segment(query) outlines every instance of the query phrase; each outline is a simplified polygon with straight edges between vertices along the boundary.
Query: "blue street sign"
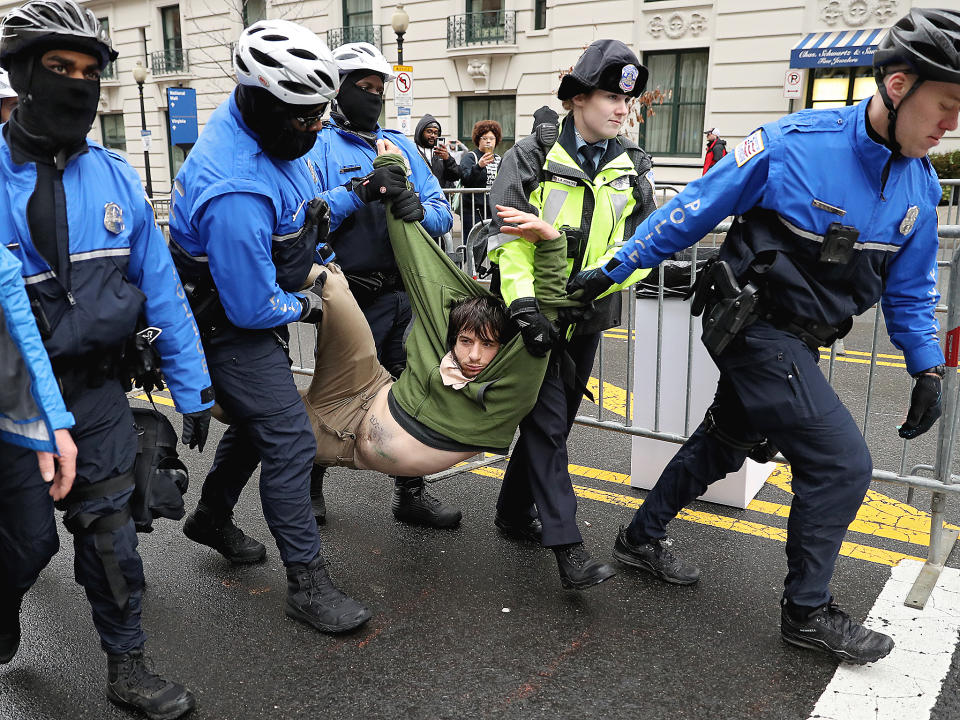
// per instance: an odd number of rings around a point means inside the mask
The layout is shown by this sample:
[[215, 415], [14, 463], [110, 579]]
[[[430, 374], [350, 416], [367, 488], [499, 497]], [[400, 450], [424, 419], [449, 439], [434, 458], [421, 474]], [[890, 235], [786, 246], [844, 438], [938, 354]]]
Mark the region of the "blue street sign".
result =
[[177, 145], [182, 144], [192, 144], [196, 143], [198, 136], [197, 109], [196, 100], [196, 90], [192, 88], [167, 88], [167, 96], [171, 144]]

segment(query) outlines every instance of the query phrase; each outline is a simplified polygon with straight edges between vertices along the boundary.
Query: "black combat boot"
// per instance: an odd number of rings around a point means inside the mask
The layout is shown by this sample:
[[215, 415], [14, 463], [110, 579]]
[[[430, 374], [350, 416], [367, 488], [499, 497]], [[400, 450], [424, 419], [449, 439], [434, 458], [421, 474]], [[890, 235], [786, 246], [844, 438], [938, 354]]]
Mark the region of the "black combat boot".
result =
[[515, 520], [497, 513], [494, 522], [499, 531], [505, 536], [512, 539], [540, 544], [542, 543], [542, 523], [538, 517]]
[[20, 614], [22, 595], [17, 594], [12, 596], [0, 596], [0, 664], [7, 664], [14, 658], [18, 650], [21, 638]]
[[592, 559], [581, 541], [580, 543], [557, 546], [552, 548], [556, 556], [562, 585], [566, 589], [584, 589], [603, 582], [614, 576], [617, 572], [609, 565]]
[[106, 689], [106, 695], [109, 700], [120, 706], [139, 710], [152, 720], [172, 720], [180, 717], [194, 709], [196, 702], [192, 693], [183, 685], [166, 679], [152, 672], [146, 665], [142, 649], [119, 655], [108, 654], [108, 677]]
[[392, 503], [392, 511], [395, 518], [402, 522], [445, 529], [458, 527], [463, 514], [454, 507], [447, 505], [429, 492], [422, 477], [394, 476], [395, 485]]
[[187, 517], [183, 529], [185, 536], [197, 543], [206, 545], [217, 551], [234, 564], [246, 564], [260, 562], [266, 558], [266, 548], [262, 543], [244, 534], [232, 520], [232, 512], [228, 512], [225, 516], [218, 517], [201, 501], [194, 512]]
[[323, 492], [323, 482], [327, 468], [320, 465], [313, 465], [311, 471], [311, 476], [310, 493], [312, 510], [317, 524], [321, 525], [326, 523], [326, 507]]
[[647, 572], [668, 583], [686, 585], [696, 583], [700, 577], [699, 569], [674, 555], [672, 551], [673, 540], [667, 537], [657, 540], [652, 540], [639, 544], [632, 543], [628, 538], [624, 526], [620, 526], [620, 530], [614, 545], [613, 556], [622, 563]]
[[799, 613], [784, 601], [782, 605], [781, 622], [781, 635], [784, 641], [796, 646], [815, 650], [832, 656], [840, 661], [860, 665], [876, 661], [886, 656], [894, 647], [894, 640], [885, 634], [870, 630], [854, 620], [832, 602], [807, 612]]
[[324, 558], [318, 554], [316, 558], [308, 564], [292, 564], [287, 567], [288, 589], [285, 610], [287, 616], [310, 625], [323, 632], [336, 633], [348, 631], [361, 625], [371, 619], [371, 613], [366, 607], [348, 596], [335, 586], [327, 571]]

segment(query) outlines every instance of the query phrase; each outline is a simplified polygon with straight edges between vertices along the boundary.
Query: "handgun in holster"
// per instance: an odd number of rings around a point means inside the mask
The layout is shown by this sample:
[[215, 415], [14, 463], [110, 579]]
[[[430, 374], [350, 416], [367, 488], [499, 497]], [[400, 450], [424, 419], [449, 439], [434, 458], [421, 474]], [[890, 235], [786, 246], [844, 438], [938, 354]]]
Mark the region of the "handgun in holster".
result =
[[718, 260], [702, 271], [703, 276], [697, 280], [691, 311], [694, 316], [698, 316], [706, 311], [703, 326], [702, 340], [707, 349], [714, 355], [721, 354], [737, 334], [757, 318], [758, 288], [753, 284], [748, 282], [741, 288], [728, 263]]

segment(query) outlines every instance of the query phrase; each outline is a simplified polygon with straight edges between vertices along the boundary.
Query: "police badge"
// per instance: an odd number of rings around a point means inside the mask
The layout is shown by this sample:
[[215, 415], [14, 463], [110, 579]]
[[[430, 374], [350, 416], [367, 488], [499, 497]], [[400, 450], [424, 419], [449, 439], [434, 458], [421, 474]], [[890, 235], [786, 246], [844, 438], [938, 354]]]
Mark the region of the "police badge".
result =
[[905, 236], [910, 233], [919, 214], [919, 210], [917, 206], [910, 206], [899, 227], [900, 234]]
[[625, 64], [621, 72], [621, 78], [619, 82], [619, 86], [623, 91], [625, 93], [630, 93], [634, 88], [639, 75], [638, 68], [632, 64]]
[[115, 202], [109, 202], [105, 204], [104, 221], [104, 225], [107, 230], [114, 234], [120, 234], [125, 228], [122, 209]]

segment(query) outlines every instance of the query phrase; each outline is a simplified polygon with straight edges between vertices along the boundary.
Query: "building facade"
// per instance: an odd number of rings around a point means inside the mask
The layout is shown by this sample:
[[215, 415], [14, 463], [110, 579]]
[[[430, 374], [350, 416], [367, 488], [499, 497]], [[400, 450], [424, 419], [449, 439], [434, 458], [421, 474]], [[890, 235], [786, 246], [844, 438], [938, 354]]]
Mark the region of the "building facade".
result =
[[[404, 64], [413, 67], [411, 126], [426, 112], [440, 120], [445, 138], [457, 137], [471, 147], [470, 130], [477, 119], [496, 119], [505, 130], [501, 152], [517, 137], [530, 132], [534, 110], [545, 104], [561, 110], [555, 94], [561, 76], [591, 41], [605, 37], [619, 38], [635, 49], [652, 73], [648, 88], [659, 88], [666, 98], [648, 116], [639, 108], [630, 131], [655, 158], [657, 181], [681, 183], [699, 176], [703, 160], [703, 128], [716, 126], [731, 148], [760, 124], [800, 108], [850, 104], [875, 91], [870, 68], [872, 51], [889, 26], [915, 3], [907, 0], [464, 0], [410, 0], [402, 5], [410, 20], [402, 45]], [[195, 93], [198, 128], [234, 87], [230, 49], [244, 26], [262, 18], [285, 18], [304, 24], [333, 46], [358, 39], [376, 43], [391, 62], [397, 61], [397, 38], [390, 24], [398, 3], [383, 0], [99, 0], [84, 3], [106, 22], [120, 56], [103, 77], [99, 117], [90, 136], [125, 153], [146, 180], [144, 147], [147, 143], [153, 196], [168, 196], [172, 178], [190, 145], [184, 142], [182, 108], [171, 107], [169, 90]], [[387, 126], [398, 127], [397, 107], [390, 88], [384, 114]], [[147, 71], [143, 86], [143, 119], [134, 68], [139, 62]], [[937, 150], [960, 150], [960, 139], [953, 132]], [[0, 14], [19, 3], [0, 1]], [[171, 111], [180, 130], [171, 131]]]

